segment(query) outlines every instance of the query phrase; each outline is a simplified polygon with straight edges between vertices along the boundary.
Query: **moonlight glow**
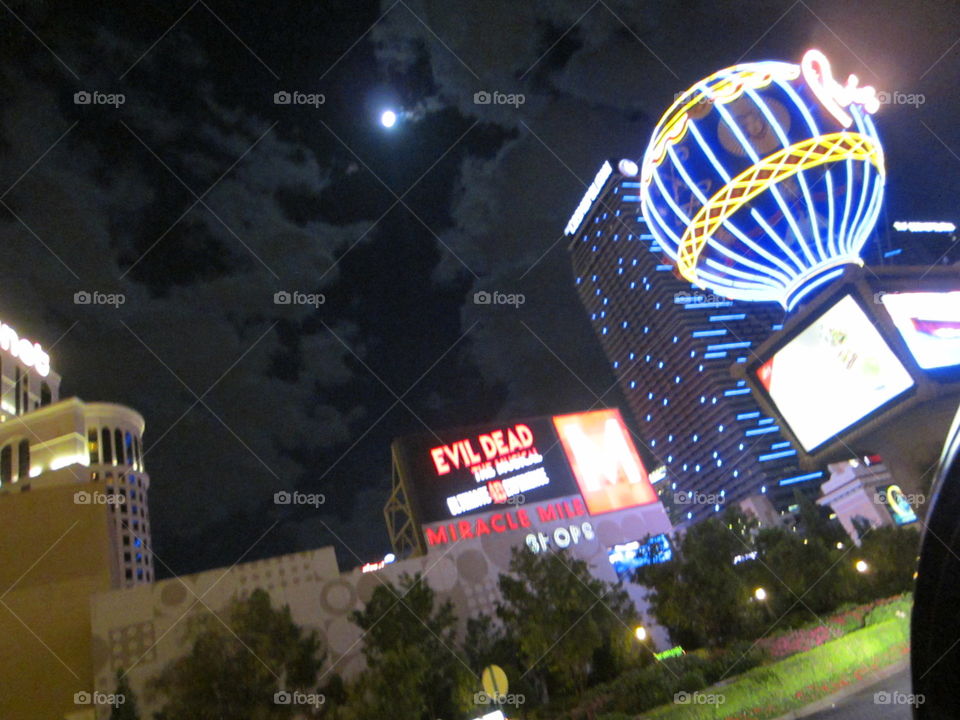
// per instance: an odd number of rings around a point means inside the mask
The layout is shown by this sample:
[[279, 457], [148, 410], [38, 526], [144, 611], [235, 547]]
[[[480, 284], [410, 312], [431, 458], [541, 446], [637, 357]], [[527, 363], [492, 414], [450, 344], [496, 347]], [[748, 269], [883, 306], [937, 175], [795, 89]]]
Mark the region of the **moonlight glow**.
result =
[[394, 111], [390, 110], [385, 110], [381, 115], [380, 119], [381, 123], [384, 127], [389, 128], [393, 127], [396, 123], [397, 119], [397, 115]]

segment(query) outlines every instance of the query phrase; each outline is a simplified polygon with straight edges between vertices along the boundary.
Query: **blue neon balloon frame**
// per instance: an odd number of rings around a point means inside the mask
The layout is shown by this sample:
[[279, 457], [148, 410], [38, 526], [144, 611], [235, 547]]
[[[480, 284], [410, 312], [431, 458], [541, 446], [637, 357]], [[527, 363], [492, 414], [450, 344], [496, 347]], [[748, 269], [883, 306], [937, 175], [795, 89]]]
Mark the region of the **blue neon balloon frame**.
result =
[[[882, 203], [885, 175], [882, 146], [870, 115], [856, 102], [844, 108], [853, 122], [846, 128], [819, 99], [798, 65], [771, 61], [743, 64], [720, 70], [683, 93], [660, 120], [644, 157], [641, 187], [642, 209], [651, 232], [682, 274], [697, 285], [732, 299], [778, 302], [789, 310], [812, 291], [840, 275], [847, 264], [862, 264], [861, 252], [876, 223]], [[738, 206], [728, 198], [747, 188], [757, 193]], [[782, 175], [771, 178], [757, 168], [770, 166]], [[691, 241], [691, 228], [699, 228], [700, 242]], [[808, 157], [799, 150], [813, 148]]]

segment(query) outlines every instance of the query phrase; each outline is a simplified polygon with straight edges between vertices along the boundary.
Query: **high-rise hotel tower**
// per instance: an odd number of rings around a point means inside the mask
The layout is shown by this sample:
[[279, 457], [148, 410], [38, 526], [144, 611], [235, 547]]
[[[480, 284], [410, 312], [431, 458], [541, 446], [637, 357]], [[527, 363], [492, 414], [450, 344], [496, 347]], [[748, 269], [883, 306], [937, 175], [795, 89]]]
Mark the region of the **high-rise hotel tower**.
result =
[[676, 520], [697, 520], [747, 496], [764, 493], [779, 507], [788, 505], [796, 487], [815, 493], [825, 476], [822, 471], [810, 472], [798, 468], [796, 450], [783, 436], [774, 419], [762, 413], [742, 380], [733, 379], [729, 366], [746, 361], [752, 349], [781, 327], [785, 312], [777, 304], [735, 301], [710, 294], [679, 278], [642, 218], [637, 163], [625, 160], [605, 162], [566, 227], [577, 289], [640, 430], [641, 440], [666, 469], [659, 491]]

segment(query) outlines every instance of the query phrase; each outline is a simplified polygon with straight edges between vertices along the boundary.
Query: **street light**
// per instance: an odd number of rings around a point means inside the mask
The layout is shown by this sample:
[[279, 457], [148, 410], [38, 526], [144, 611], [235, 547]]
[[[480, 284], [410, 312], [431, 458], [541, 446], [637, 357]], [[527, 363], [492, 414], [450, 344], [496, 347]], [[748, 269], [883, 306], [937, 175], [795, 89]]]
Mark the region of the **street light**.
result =
[[647, 633], [646, 629], [642, 625], [638, 625], [635, 629], [634, 633], [637, 640], [643, 642], [647, 637]]
[[754, 592], [754, 597], [759, 601], [764, 601], [767, 597], [767, 593], [765, 589], [761, 587], [757, 587]]
[[855, 564], [856, 570], [860, 573], [866, 573], [869, 569], [869, 565], [863, 560], [858, 560]]

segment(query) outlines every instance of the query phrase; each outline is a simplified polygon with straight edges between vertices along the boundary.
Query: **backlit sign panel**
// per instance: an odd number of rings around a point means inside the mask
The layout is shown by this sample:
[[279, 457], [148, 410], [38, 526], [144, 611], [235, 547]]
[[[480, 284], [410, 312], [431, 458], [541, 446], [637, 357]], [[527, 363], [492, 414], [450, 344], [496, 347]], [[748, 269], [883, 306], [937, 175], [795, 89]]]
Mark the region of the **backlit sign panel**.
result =
[[591, 515], [595, 515], [654, 502], [658, 499], [641, 460], [618, 410], [608, 409], [555, 417], [553, 421], [584, 500]]
[[401, 438], [394, 445], [395, 457], [414, 513], [430, 546], [488, 535], [524, 530], [535, 533], [542, 524], [565, 520], [567, 529], [553, 543], [561, 547], [568, 536], [571, 544], [593, 532], [582, 525], [588, 516], [659, 501], [636, 449], [618, 410], [599, 410], [562, 416], [533, 418]]
[[917, 363], [922, 369], [929, 370], [960, 365], [960, 291], [947, 292], [893, 292], [880, 294], [881, 300]]
[[756, 370], [757, 377], [805, 450], [809, 452], [822, 445], [837, 434], [904, 393], [914, 385], [914, 381], [855, 299], [848, 294], [817, 318]]
[[50, 357], [42, 348], [40, 344], [19, 336], [13, 328], [5, 323], [0, 323], [0, 349], [9, 353], [20, 360], [25, 366], [34, 368], [40, 376], [46, 377], [50, 371]]
[[404, 466], [419, 521], [424, 525], [459, 518], [469, 514], [501, 509], [506, 511], [503, 522], [521, 527], [523, 506], [576, 493], [577, 489], [549, 418], [534, 418], [402, 438], [397, 444], [398, 456]]

